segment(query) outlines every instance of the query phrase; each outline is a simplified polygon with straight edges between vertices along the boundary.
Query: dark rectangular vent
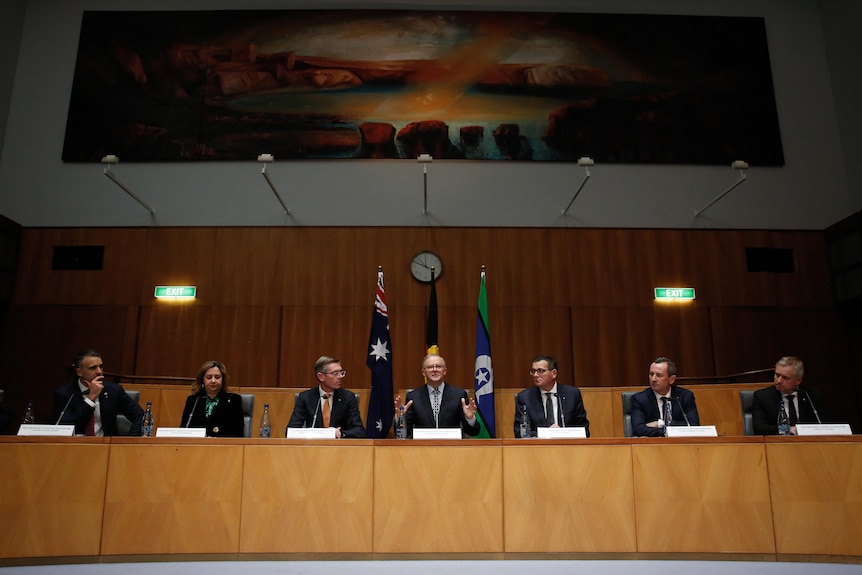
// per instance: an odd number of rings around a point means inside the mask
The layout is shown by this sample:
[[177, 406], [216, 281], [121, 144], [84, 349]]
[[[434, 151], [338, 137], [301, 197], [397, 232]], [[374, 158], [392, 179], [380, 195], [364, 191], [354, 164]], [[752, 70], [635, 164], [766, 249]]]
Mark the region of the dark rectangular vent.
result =
[[101, 270], [103, 266], [104, 246], [54, 246], [53, 251], [52, 270]]
[[787, 248], [746, 248], [746, 257], [747, 271], [754, 272], [795, 273], [795, 259], [793, 249]]

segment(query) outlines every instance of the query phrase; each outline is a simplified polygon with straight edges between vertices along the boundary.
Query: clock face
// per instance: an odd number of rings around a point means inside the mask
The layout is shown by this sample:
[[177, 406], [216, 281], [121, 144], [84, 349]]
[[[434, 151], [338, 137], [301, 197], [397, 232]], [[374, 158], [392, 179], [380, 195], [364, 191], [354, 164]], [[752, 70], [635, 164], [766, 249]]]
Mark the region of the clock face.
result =
[[434, 278], [439, 278], [442, 272], [442, 263], [439, 257], [434, 253], [425, 251], [418, 254], [412, 259], [410, 267], [413, 277], [424, 283], [430, 283], [432, 280], [432, 266], [434, 269]]

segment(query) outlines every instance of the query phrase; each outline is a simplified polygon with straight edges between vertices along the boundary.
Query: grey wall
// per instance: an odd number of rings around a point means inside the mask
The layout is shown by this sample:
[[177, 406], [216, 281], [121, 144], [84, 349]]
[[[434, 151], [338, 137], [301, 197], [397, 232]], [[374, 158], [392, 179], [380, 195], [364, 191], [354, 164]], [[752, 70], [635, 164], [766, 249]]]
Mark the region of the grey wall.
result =
[[860, 64], [859, 60], [862, 55], [862, 35], [859, 30], [862, 25], [862, 4], [856, 0], [820, 0], [820, 4], [826, 49], [839, 126], [841, 143], [843, 148], [848, 187], [854, 212], [862, 210], [862, 123], [862, 76], [859, 72]]
[[[271, 225], [353, 225], [546, 226], [809, 229], [822, 229], [859, 209], [859, 168], [851, 166], [859, 150], [859, 116], [850, 103], [859, 86], [842, 51], [846, 42], [858, 44], [858, 31], [844, 14], [859, 15], [853, 0], [711, 0], [624, 0], [612, 1], [544, 0], [539, 2], [478, 0], [466, 5], [450, 0], [428, 2], [333, 0], [314, 2], [247, 0], [130, 0], [119, 4], [103, 0], [28, 0], [0, 164], [0, 213], [26, 226]], [[731, 167], [697, 166], [598, 165], [566, 218], [560, 215], [584, 177], [584, 169], [569, 164], [436, 161], [428, 167], [429, 215], [423, 215], [422, 167], [414, 161], [277, 161], [266, 169], [294, 214], [285, 217], [254, 162], [120, 164], [113, 170], [128, 187], [157, 210], [155, 218], [104, 176], [102, 165], [63, 164], [60, 159], [82, 11], [88, 10], [147, 9], [226, 9], [325, 8], [432, 8], [632, 12], [765, 17], [786, 161], [781, 168], [750, 168], [747, 181], [697, 219], [694, 214], [738, 179]], [[824, 42], [823, 30], [838, 33], [834, 41]], [[858, 192], [850, 198], [848, 180]], [[2, 66], [0, 81], [9, 73]]]
[[15, 73], [26, 5], [26, 0], [4, 0], [0, 5], [0, 155], [2, 152]]

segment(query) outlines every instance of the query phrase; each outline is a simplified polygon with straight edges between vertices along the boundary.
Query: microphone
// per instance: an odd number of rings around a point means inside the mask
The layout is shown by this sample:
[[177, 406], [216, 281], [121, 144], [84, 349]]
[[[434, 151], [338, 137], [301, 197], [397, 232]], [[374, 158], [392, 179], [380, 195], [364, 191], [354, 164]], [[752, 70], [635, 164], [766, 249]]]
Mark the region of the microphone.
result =
[[67, 409], [71, 402], [71, 401], [75, 395], [75, 393], [74, 393], [70, 395], [70, 396], [60, 414], [57, 420], [54, 425], [59, 425]]
[[684, 408], [680, 402], [679, 403], [679, 398], [673, 397], [672, 396], [668, 398], [672, 401], [676, 400], [679, 404], [680, 406], [680, 410], [687, 426], [691, 426], [691, 425]]
[[316, 424], [316, 421], [317, 415], [320, 409], [321, 402], [322, 396], [318, 399], [316, 406], [315, 412], [314, 413], [311, 427], [314, 428]]
[[196, 395], [195, 403], [194, 401], [193, 407], [189, 414], [185, 427], [189, 428], [197, 405], [202, 394], [198, 393]]
[[566, 427], [562, 402], [565, 400], [565, 397], [559, 394], [558, 407], [560, 418], [560, 426], [564, 428]]
[[822, 424], [819, 414], [814, 404], [813, 403], [807, 390], [803, 389], [802, 392], [805, 393], [805, 396], [815, 415], [818, 424]]

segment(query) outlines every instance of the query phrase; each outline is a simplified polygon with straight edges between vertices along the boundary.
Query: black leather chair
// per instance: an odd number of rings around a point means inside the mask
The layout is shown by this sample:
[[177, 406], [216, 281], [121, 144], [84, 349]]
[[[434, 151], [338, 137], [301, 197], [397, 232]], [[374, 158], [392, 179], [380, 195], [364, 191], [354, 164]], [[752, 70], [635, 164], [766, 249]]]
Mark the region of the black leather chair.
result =
[[242, 400], [243, 422], [243, 432], [245, 438], [250, 438], [253, 424], [254, 400], [254, 394], [239, 394]]
[[753, 402], [754, 390], [741, 390], [739, 393], [741, 406], [743, 429], [744, 435], [749, 436], [755, 435], [754, 431], [752, 410]]
[[633, 437], [632, 423], [631, 418], [631, 398], [636, 392], [621, 392], [622, 400], [624, 431], [624, 437]]
[[[122, 414], [118, 414], [116, 418], [118, 433], [120, 436], [124, 436], [128, 435], [131, 428], [131, 422]], [[137, 403], [140, 404], [140, 392], [136, 390], [126, 390], [126, 394]]]

